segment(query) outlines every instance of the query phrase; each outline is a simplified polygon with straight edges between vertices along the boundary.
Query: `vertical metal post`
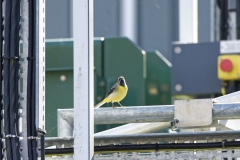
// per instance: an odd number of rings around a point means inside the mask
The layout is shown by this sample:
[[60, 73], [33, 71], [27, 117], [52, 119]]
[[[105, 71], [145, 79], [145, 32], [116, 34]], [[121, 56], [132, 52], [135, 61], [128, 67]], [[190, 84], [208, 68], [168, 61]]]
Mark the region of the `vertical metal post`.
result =
[[74, 159], [93, 159], [94, 150], [93, 143], [93, 115], [94, 111], [93, 98], [93, 0], [73, 0], [73, 28], [74, 50]]
[[198, 1], [196, 0], [179, 0], [179, 41], [186, 42], [197, 42], [198, 40]]
[[22, 139], [20, 142], [22, 150], [21, 153], [22, 159], [27, 159], [28, 155], [28, 147], [27, 142], [28, 144], [27, 131], [27, 110], [26, 106], [27, 92], [27, 75], [28, 61], [27, 63], [28, 49], [28, 26], [29, 22], [28, 17], [28, 0], [22, 0], [21, 3], [21, 13], [22, 13], [21, 17], [21, 21], [22, 35], [21, 33], [23, 51], [20, 55], [22, 61], [20, 61], [20, 68], [22, 68], [22, 71], [20, 75], [20, 81], [22, 81], [22, 92], [19, 92], [21, 97], [24, 99], [20, 101], [20, 104], [22, 108], [22, 131], [19, 135], [23, 138]]
[[45, 132], [45, 0], [36, 0], [36, 31], [35, 29], [36, 35], [36, 127], [39, 132]]
[[35, 83], [36, 87], [35, 94], [36, 118], [35, 120], [36, 124], [36, 128], [37, 134], [41, 136], [41, 160], [45, 159], [44, 151], [45, 151], [44, 145], [45, 123], [45, 0], [36, 0], [36, 4], [35, 7], [36, 7], [35, 11], [36, 18], [35, 16], [36, 24], [35, 33], [36, 37], [35, 41], [36, 51], [35, 49], [36, 55], [36, 67], [35, 65], [36, 73], [36, 81]]
[[137, 35], [138, 31], [137, 27], [138, 25], [137, 21], [138, 17], [137, 15], [138, 15], [137, 11], [138, 5], [137, 6], [138, 1], [136, 0], [121, 0], [120, 3], [120, 35], [123, 36], [127, 37], [133, 41], [133, 42], [137, 43], [138, 37]]

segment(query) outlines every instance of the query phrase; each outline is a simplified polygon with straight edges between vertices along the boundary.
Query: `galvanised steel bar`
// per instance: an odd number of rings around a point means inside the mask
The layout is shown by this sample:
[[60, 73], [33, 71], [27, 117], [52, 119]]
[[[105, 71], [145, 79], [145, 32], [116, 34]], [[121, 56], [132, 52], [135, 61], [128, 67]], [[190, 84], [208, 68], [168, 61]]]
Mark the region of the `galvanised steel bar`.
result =
[[134, 123], [155, 122], [168, 122], [173, 119], [174, 119], [174, 106], [172, 105], [166, 106], [168, 105], [164, 106], [147, 106], [133, 107], [113, 108], [102, 108], [94, 109], [94, 123], [97, 124], [109, 124]]
[[19, 96], [22, 97], [23, 97], [23, 99], [19, 101], [22, 108], [22, 109], [19, 110], [20, 113], [22, 118], [22, 133], [20, 134], [22, 138], [21, 142], [20, 140], [21, 150], [21, 155], [22, 159], [28, 159], [28, 147], [27, 142], [28, 144], [27, 132], [28, 128], [27, 121], [27, 107], [26, 103], [27, 97], [27, 75], [28, 61], [27, 63], [28, 52], [29, 28], [28, 24], [29, 20], [28, 13], [28, 8], [29, 1], [27, 0], [22, 0], [21, 3], [21, 31], [22, 47], [22, 52], [20, 55], [20, 60], [21, 58], [20, 64], [20, 68], [22, 68], [22, 70], [19, 75], [22, 80], [22, 91], [19, 92]]
[[[116, 109], [110, 108], [99, 108], [94, 110], [94, 123], [97, 124], [113, 124], [130, 123], [134, 123], [155, 122], [168, 122], [174, 119], [174, 108], [173, 104], [168, 106], [144, 106], [136, 107], [114, 108]], [[235, 103], [219, 104], [215, 103], [213, 106], [213, 119], [216, 120], [236, 119], [240, 119], [240, 103]]]
[[[134, 144], [138, 144], [138, 143], [142, 144], [152, 142], [150, 143], [163, 142], [170, 142], [175, 143], [182, 142], [186, 141], [193, 142], [196, 140], [206, 140], [209, 142], [213, 142], [211, 141], [217, 142], [221, 141], [225, 139], [227, 140], [238, 139], [240, 135], [240, 131], [235, 131], [232, 130], [228, 131], [217, 131], [211, 132], [213, 131], [205, 132], [190, 132], [168, 133], [160, 133], [138, 134], [134, 134], [112, 135], [94, 135], [94, 146], [103, 145], [126, 143], [126, 142]], [[64, 144], [65, 147], [72, 147], [74, 138], [72, 137], [48, 137], [46, 138], [45, 139], [45, 146], [46, 148], [52, 146], [61, 146]], [[38, 144], [40, 147], [40, 140]]]
[[191, 143], [197, 140], [206, 140], [211, 143], [214, 139], [214, 142], [218, 142], [224, 140], [224, 139], [229, 140], [238, 139], [240, 135], [240, 131], [234, 131], [230, 130], [232, 131], [228, 131], [202, 132], [189, 132], [169, 133], [159, 133], [139, 134], [134, 134], [114, 135], [99, 135], [94, 136], [94, 146], [101, 145], [117, 144], [124, 143], [129, 143], [136, 144], [140, 143], [142, 144], [152, 142], [150, 143], [163, 142], [169, 142], [176, 143], [188, 141]]

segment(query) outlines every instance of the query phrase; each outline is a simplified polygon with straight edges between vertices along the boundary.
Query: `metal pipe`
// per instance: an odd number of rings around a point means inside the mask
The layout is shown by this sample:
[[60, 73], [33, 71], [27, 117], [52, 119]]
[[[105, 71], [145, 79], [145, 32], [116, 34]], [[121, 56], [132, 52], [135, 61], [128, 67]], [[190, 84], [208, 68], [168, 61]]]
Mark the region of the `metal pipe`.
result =
[[[173, 104], [168, 106], [146, 106], [134, 107], [116, 108], [118, 109], [106, 108], [94, 109], [94, 116], [95, 124], [110, 124], [133, 123], [156, 122], [168, 122], [174, 118], [174, 108]], [[224, 103], [220, 104], [216, 103], [213, 106], [213, 119], [215, 120], [238, 119], [240, 118], [240, 103], [230, 103], [226, 104]], [[72, 133], [67, 133], [65, 134], [64, 128], [66, 128], [66, 125], [71, 128], [71, 125], [73, 125], [73, 110], [71, 109], [59, 109], [58, 112], [58, 117], [60, 118], [58, 121], [58, 125], [59, 135], [68, 136], [72, 135]], [[216, 99], [220, 101], [222, 100], [220, 99]], [[228, 97], [224, 97], [222, 98], [226, 98]], [[67, 125], [69, 124], [70, 126]]]
[[95, 124], [106, 124], [110, 123], [111, 124], [115, 124], [120, 123], [118, 124], [125, 123], [135, 123], [154, 122], [167, 122], [173, 119], [174, 117], [174, 107], [173, 105], [167, 106], [149, 106], [131, 107], [127, 107], [114, 109], [110, 108], [105, 108], [95, 109], [94, 112], [94, 116]]
[[21, 25], [22, 31], [21, 35], [22, 41], [23, 51], [20, 55], [22, 60], [23, 58], [24, 60], [25, 61], [20, 61], [20, 68], [24, 69], [22, 70], [24, 71], [20, 74], [19, 74], [22, 79], [22, 88], [23, 88], [22, 92], [19, 92], [20, 96], [24, 98], [24, 100], [20, 101], [20, 105], [22, 108], [23, 109], [19, 109], [19, 116], [22, 117], [22, 122], [20, 119], [20, 128], [22, 128], [21, 138], [22, 137], [24, 138], [20, 141], [21, 149], [22, 147], [21, 154], [22, 159], [28, 159], [28, 144], [27, 131], [29, 127], [27, 127], [27, 104], [26, 106], [27, 100], [27, 88], [28, 82], [27, 84], [27, 79], [28, 61], [27, 63], [28, 52], [29, 42], [28, 44], [29, 36], [29, 12], [29, 8], [28, 6], [30, 2], [27, 0], [22, 0], [21, 3], [21, 18], [22, 20]]
[[125, 36], [132, 40], [133, 42], [137, 43], [138, 38], [137, 33], [138, 29], [137, 26], [138, 22], [137, 24], [138, 16], [138, 1], [136, 0], [121, 0], [120, 2], [119, 0], [120, 6], [119, 8], [120, 12], [120, 25], [119, 23], [120, 29], [120, 36]]
[[57, 117], [58, 121], [58, 137], [65, 137], [72, 136], [73, 134], [73, 118], [74, 114], [73, 110], [65, 109], [58, 109], [57, 113], [58, 119]]
[[173, 142], [171, 143], [179, 142], [183, 142], [188, 141], [192, 142], [198, 140], [208, 140], [210, 143], [214, 138], [214, 141], [221, 141], [224, 139], [228, 140], [237, 139], [238, 136], [239, 138], [240, 132], [240, 131], [217, 131], [213, 132], [209, 131], [211, 132], [189, 132], [169, 133], [159, 133], [139, 134], [135, 134], [115, 135], [95, 135], [94, 138], [94, 146], [103, 145], [115, 144], [128, 143], [136, 144], [140, 143], [142, 143], [140, 144], [152, 142], [150, 143], [163, 142]]
[[153, 123], [132, 123], [128, 124], [118, 127], [114, 128], [104, 131], [94, 134], [94, 136], [109, 135], [114, 135], [131, 134], [149, 133], [153, 132], [170, 127], [170, 123], [168, 122], [157, 122]]
[[[141, 143], [141, 144], [150, 142], [152, 143], [161, 142], [159, 141], [166, 142], [174, 142], [175, 144], [175, 141], [180, 142], [189, 141], [204, 140], [208, 140], [210, 143], [213, 138], [215, 142], [218, 142], [223, 140], [224, 139], [232, 140], [233, 139], [238, 139], [240, 134], [240, 131], [235, 131], [229, 130], [231, 131], [219, 131], [211, 132], [213, 131], [205, 132], [190, 132], [168, 133], [160, 133], [138, 134], [134, 134], [112, 135], [94, 135], [94, 145], [97, 146], [100, 144], [103, 145], [113, 144], [126, 143], [126, 142], [134, 144]], [[73, 144], [74, 137], [48, 137], [46, 138], [45, 139], [45, 146], [46, 148], [52, 146], [60, 146], [62, 145], [71, 147]], [[40, 147], [40, 143], [38, 143], [39, 145]]]
[[[155, 151], [162, 150], [160, 151], [179, 150], [196, 150], [200, 149], [204, 150], [211, 149], [223, 148], [223, 143], [221, 142], [216, 142], [212, 143], [179, 143], [161, 144], [139, 144], [117, 145], [99, 146], [95, 146], [94, 149], [95, 152], [119, 152], [123, 151], [127, 152], [132, 151], [130, 152], [144, 151], [148, 151], [152, 150]], [[227, 149], [239, 147], [240, 143], [239, 141], [235, 141], [233, 142], [224, 142], [224, 148], [229, 148]]]
[[[134, 123], [155, 122], [168, 122], [173, 119], [174, 119], [174, 107], [175, 106], [172, 105], [168, 106], [149, 106], [133, 107], [119, 108], [115, 109], [109, 108], [105, 108], [95, 109], [94, 116], [95, 124], [113, 124], [130, 123]], [[240, 117], [240, 103], [231, 103], [227, 104], [214, 104], [213, 107], [213, 118], [214, 120], [239, 119]]]

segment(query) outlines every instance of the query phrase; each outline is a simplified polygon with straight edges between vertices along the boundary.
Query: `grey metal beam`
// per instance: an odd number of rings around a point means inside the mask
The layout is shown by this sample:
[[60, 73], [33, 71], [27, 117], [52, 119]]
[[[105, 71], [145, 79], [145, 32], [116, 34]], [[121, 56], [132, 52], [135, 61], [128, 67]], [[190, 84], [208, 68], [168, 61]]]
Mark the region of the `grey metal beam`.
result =
[[40, 0], [36, 0], [36, 11], [37, 9], [36, 18], [36, 26], [35, 30], [36, 38], [36, 50], [35, 48], [36, 54], [36, 92], [35, 98], [36, 100], [35, 104], [36, 106], [36, 126], [37, 130], [41, 132], [45, 132], [45, 76], [45, 29], [46, 31], [45, 24], [45, 1]]
[[93, 126], [93, 111], [94, 113], [93, 104], [93, 70], [94, 72], [93, 65], [93, 0], [73, 0], [73, 28], [74, 50], [74, 159], [93, 159], [94, 150], [93, 143], [94, 139], [93, 138], [94, 127]]

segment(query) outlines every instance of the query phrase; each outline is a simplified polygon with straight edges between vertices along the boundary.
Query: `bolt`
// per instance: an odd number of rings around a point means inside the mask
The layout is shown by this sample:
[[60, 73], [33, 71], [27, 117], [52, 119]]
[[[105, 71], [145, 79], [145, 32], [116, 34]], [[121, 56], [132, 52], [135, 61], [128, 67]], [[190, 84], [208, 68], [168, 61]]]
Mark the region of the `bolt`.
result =
[[180, 92], [182, 89], [182, 85], [180, 84], [176, 84], [175, 86], [175, 90], [178, 92]]
[[182, 51], [180, 47], [176, 47], [175, 46], [174, 51], [176, 54], [180, 54]]

